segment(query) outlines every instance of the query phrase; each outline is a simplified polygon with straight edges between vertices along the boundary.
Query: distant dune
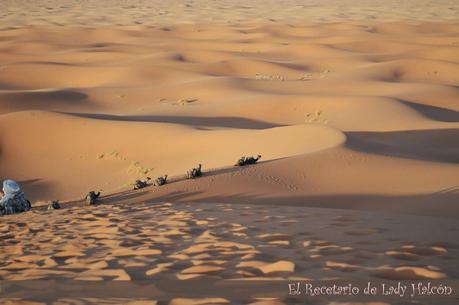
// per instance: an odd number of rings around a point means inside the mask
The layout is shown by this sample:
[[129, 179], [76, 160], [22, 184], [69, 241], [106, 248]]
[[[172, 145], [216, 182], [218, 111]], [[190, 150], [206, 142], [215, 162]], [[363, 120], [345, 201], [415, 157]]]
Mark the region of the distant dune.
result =
[[[457, 280], [459, 196], [459, 1], [360, 1], [356, 0], [278, 1], [145, 1], [50, 1], [0, 1], [0, 179], [16, 179], [33, 203], [34, 211], [0, 218], [0, 280], [73, 279], [88, 281], [117, 280], [163, 280], [186, 281], [192, 279], [274, 281], [306, 279], [407, 280]], [[172, 294], [172, 301], [159, 293], [159, 304], [287, 304], [286, 299], [219, 295], [220, 298], [188, 299]], [[169, 184], [132, 191], [135, 179], [155, 178], [168, 173]], [[102, 205], [84, 207], [83, 198], [89, 190], [102, 191]], [[416, 300], [381, 303], [337, 303], [320, 298], [310, 304], [425, 304]], [[10, 293], [2, 304], [21, 304], [19, 300], [44, 293], [38, 290], [26, 295]], [[240, 156], [263, 156], [256, 166], [234, 167]], [[186, 181], [185, 172], [202, 163], [203, 177]], [[53, 304], [103, 304], [95, 298]], [[48, 200], [61, 200], [62, 210], [47, 211]], [[134, 303], [116, 299], [113, 304], [157, 304], [145, 300]], [[434, 304], [455, 304], [457, 299], [442, 299]], [[39, 299], [68, 297], [57, 293]], [[191, 296], [194, 288], [182, 284]]]
[[[420, 23], [416, 26], [400, 23], [364, 22], [315, 25], [244, 25], [224, 26], [178, 25], [167, 28], [122, 29], [115, 27], [95, 29], [79, 28], [28, 28], [3, 31], [1, 45], [0, 100], [1, 178], [11, 177], [20, 181], [32, 200], [76, 200], [92, 189], [100, 190], [105, 194], [127, 190], [135, 179], [169, 174], [174, 181], [181, 180], [187, 169], [202, 163], [206, 174], [213, 175], [192, 185], [170, 184], [165, 192], [186, 191], [192, 200], [224, 196], [234, 201], [240, 193], [262, 194], [263, 198], [283, 198], [306, 204], [317, 200], [302, 200], [324, 196], [380, 197], [382, 201], [403, 201], [451, 203], [458, 197], [449, 192], [440, 196], [428, 195], [454, 189], [459, 175], [459, 146], [457, 140], [459, 115], [458, 96], [459, 71], [457, 51], [459, 39], [457, 22]], [[262, 154], [262, 165], [241, 172], [232, 166], [240, 156]], [[437, 214], [457, 215], [455, 211], [435, 210]], [[198, 185], [199, 193], [191, 195]]]
[[0, 23], [4, 27], [19, 27], [33, 25], [70, 26], [81, 26], [88, 27], [113, 25], [120, 26], [162, 26], [180, 23], [191, 24], [228, 24], [233, 25], [241, 23], [317, 23], [343, 21], [347, 22], [352, 21], [442, 21], [446, 20], [457, 21], [459, 13], [459, 3], [454, 0], [411, 0], [407, 1], [389, 0], [378, 1], [370, 0], [235, 0], [228, 1], [216, 0], [134, 0], [127, 1], [115, 0], [86, 0], [82, 1], [72, 0], [2, 0], [0, 4]]

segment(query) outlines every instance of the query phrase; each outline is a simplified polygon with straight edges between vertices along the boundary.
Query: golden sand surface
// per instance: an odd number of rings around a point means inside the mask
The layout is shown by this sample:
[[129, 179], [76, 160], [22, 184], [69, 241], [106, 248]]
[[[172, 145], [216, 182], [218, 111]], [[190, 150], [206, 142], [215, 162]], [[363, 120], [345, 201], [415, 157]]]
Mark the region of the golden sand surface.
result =
[[[457, 261], [459, 254], [459, 244], [456, 239], [459, 228], [456, 220], [380, 213], [377, 219], [373, 213], [331, 209], [243, 204], [207, 204], [203, 203], [173, 204], [140, 203], [136, 204], [104, 204], [97, 207], [72, 207], [54, 211], [38, 210], [3, 219], [0, 229], [4, 251], [0, 255], [1, 262], [0, 276], [5, 282], [30, 281], [30, 289], [22, 291], [17, 289], [5, 296], [5, 301], [36, 298], [48, 304], [97, 304], [101, 302], [124, 304], [135, 296], [139, 300], [159, 301], [165, 304], [215, 304], [215, 297], [232, 304], [251, 304], [262, 298], [271, 298], [278, 304], [294, 304], [306, 300], [315, 304], [330, 304], [327, 297], [304, 296], [291, 300], [286, 293], [288, 283], [307, 280], [342, 281], [364, 288], [367, 281], [388, 283], [401, 280], [414, 282], [425, 281], [445, 284], [446, 280], [457, 279]], [[124, 295], [118, 291], [106, 292], [105, 298], [93, 299], [90, 288], [99, 287], [101, 281], [130, 282], [135, 289], [150, 282], [149, 289], [140, 291], [126, 290]], [[41, 286], [54, 287], [45, 280], [60, 283], [71, 280], [72, 289], [80, 293], [79, 297], [69, 296], [65, 289], [43, 292]], [[238, 289], [225, 286], [206, 290], [205, 283], [239, 283]], [[274, 291], [258, 288], [276, 283]], [[454, 299], [442, 298], [444, 304], [454, 304]], [[373, 301], [385, 301], [379, 294]], [[183, 295], [194, 298], [187, 300], [178, 298]], [[161, 285], [161, 281], [169, 281], [167, 285]], [[257, 293], [250, 293], [256, 288]]]
[[[354, 279], [455, 281], [459, 278], [457, 237], [459, 162], [459, 30], [458, 1], [359, 1], [355, 0], [293, 1], [113, 1], [0, 1], [0, 179], [16, 179], [35, 206], [32, 212], [0, 217], [0, 281], [18, 280], [147, 281], [235, 280]], [[185, 296], [160, 294], [151, 301], [141, 297], [138, 304], [279, 304], [296, 302], [282, 296], [269, 301], [252, 296], [205, 295], [195, 298], [185, 283]], [[0, 300], [1, 304], [77, 304], [128, 303], [127, 299], [67, 298], [59, 294], [47, 298], [19, 295], [17, 291]], [[135, 179], [155, 178], [168, 173], [169, 184], [132, 191]], [[354, 304], [424, 304], [426, 300], [384, 300], [376, 298]], [[85, 206], [82, 199], [89, 190], [102, 191], [101, 205]], [[257, 165], [233, 167], [240, 156], [263, 155]], [[199, 164], [203, 165], [203, 177], [186, 181], [185, 172]], [[46, 211], [47, 201], [59, 199], [63, 209]], [[324, 298], [309, 300], [313, 304], [350, 304]], [[455, 304], [456, 299], [432, 299], [435, 304]]]

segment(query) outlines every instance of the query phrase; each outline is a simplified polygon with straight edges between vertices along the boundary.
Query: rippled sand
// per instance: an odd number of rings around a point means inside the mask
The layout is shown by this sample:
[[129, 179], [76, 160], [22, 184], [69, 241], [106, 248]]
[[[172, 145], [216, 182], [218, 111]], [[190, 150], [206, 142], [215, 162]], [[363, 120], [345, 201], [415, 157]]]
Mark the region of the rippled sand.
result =
[[[144, 299], [181, 304], [192, 304], [177, 298], [186, 295], [199, 299], [217, 296], [225, 303], [249, 304], [264, 296], [274, 298], [278, 304], [291, 303], [285, 290], [289, 282], [311, 280], [343, 280], [363, 287], [367, 281], [377, 282], [381, 280], [439, 281], [456, 278], [456, 264], [459, 254], [459, 245], [455, 238], [459, 229], [457, 221], [415, 216], [381, 214], [376, 219], [373, 213], [300, 207], [230, 204], [162, 204], [145, 203], [141, 204], [108, 204], [95, 207], [75, 207], [52, 211], [39, 210], [4, 219], [0, 228], [4, 252], [0, 256], [2, 263], [0, 274], [5, 283], [13, 281], [54, 280], [61, 283], [69, 282], [80, 296], [73, 301], [83, 304], [99, 303], [89, 299], [92, 289], [101, 288], [99, 280], [132, 281], [131, 290], [126, 290], [124, 301], [105, 295], [106, 302], [125, 302], [129, 298]], [[39, 286], [26, 291], [16, 288], [5, 289], [11, 296], [40, 299], [48, 303], [59, 304], [69, 298], [62, 283], [54, 292], [42, 295]], [[327, 304], [327, 297], [304, 297], [316, 304]], [[199, 280], [204, 281], [193, 290], [189, 286]], [[240, 292], [230, 285], [231, 281], [238, 283]], [[150, 289], [137, 290], [148, 283]], [[204, 304], [216, 302], [201, 300]], [[206, 288], [205, 281], [212, 285]]]
[[[1, 304], [16, 304], [28, 301], [58, 304], [88, 304], [142, 302], [137, 304], [277, 304], [298, 302], [275, 290], [291, 280], [316, 280], [395, 281], [404, 280], [457, 281], [459, 274], [457, 237], [459, 162], [459, 26], [457, 1], [329, 1], [246, 1], [1, 1], [0, 8], [0, 179], [17, 179], [33, 203], [34, 211], [0, 218], [0, 290], [6, 293]], [[117, 280], [132, 286], [111, 289], [135, 293], [140, 282], [159, 285], [137, 295], [96, 298], [83, 292], [111, 290], [99, 284]], [[222, 289], [211, 295], [191, 283], [198, 279], [217, 285], [235, 279], [252, 283], [243, 294]], [[56, 286], [53, 294], [42, 294], [47, 279], [72, 282], [78, 294], [69, 297]], [[135, 179], [154, 178], [168, 173], [169, 184], [132, 191]], [[101, 205], [86, 207], [81, 200], [89, 190], [102, 191]], [[242, 155], [262, 155], [259, 164], [241, 168], [232, 166]], [[365, 304], [418, 304], [427, 300], [374, 299]], [[192, 181], [184, 179], [185, 171], [202, 163], [204, 176]], [[33, 292], [2, 285], [20, 280], [35, 281]], [[354, 300], [314, 298], [312, 304], [345, 304]], [[253, 291], [261, 280], [284, 284], [265, 287], [260, 296]], [[60, 199], [62, 210], [46, 211], [47, 201]], [[167, 280], [180, 283], [183, 294], [168, 290]], [[456, 300], [431, 298], [426, 303], [453, 304]], [[100, 283], [88, 289], [90, 282]]]
[[198, 1], [186, 0], [171, 0], [167, 1], [157, 0], [106, 0], [102, 1], [94, 0], [77, 1], [73, 0], [40, 0], [36, 1], [18, 0], [3, 0], [0, 4], [0, 24], [4, 27], [20, 27], [26, 25], [75, 26], [103, 26], [107, 25], [128, 26], [152, 26], [182, 23], [193, 24], [197, 23], [212, 24], [267, 23], [315, 23], [359, 20], [370, 21], [443, 21], [448, 20], [457, 22], [459, 13], [459, 4], [454, 0], [411, 0], [407, 1], [385, 0], [376, 1], [368, 0], [285, 0], [281, 2], [274, 0], [238, 0], [228, 1], [202, 0]]

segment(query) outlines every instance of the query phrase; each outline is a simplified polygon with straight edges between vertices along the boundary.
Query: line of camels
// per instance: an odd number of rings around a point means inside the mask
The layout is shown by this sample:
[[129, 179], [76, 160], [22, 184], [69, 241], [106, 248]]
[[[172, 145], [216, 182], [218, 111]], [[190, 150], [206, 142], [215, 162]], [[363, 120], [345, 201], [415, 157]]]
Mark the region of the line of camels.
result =
[[[257, 157], [252, 156], [248, 157], [242, 156], [233, 166], [244, 166], [253, 164], [257, 163], [261, 159], [261, 155], [255, 156]], [[186, 179], [194, 179], [198, 178], [202, 176], [202, 164], [200, 164], [196, 167], [191, 169], [186, 172]], [[101, 192], [90, 191], [85, 197], [85, 200], [88, 205], [94, 205], [98, 203]], [[149, 176], [144, 180], [136, 180], [133, 184], [133, 189], [136, 190], [144, 188], [150, 185], [151, 178]], [[161, 186], [167, 184], [168, 175], [166, 174], [155, 179], [152, 185], [157, 186]], [[60, 205], [58, 200], [53, 200], [48, 206], [48, 210], [60, 209]]]

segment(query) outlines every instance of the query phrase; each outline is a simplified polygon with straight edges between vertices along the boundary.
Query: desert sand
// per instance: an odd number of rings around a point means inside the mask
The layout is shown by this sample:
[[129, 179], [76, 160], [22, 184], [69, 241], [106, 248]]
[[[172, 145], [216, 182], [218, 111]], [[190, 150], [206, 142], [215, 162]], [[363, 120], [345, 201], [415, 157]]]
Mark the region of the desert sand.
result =
[[[433, 280], [456, 281], [459, 276], [458, 209], [459, 152], [459, 6], [458, 1], [284, 1], [281, 6], [278, 1], [1, 1], [0, 6], [0, 179], [17, 179], [33, 203], [34, 211], [0, 218], [0, 280], [13, 280], [150, 281], [238, 280], [269, 281], [310, 280]], [[151, 299], [130, 297], [140, 304], [212, 304], [235, 303], [277, 304], [297, 302], [284, 295], [252, 296], [227, 293], [190, 297], [192, 289], [181, 283], [182, 295], [161, 289]], [[128, 298], [67, 297], [63, 294], [41, 296], [39, 289], [33, 294], [10, 293], [1, 301], [8, 305], [28, 301], [58, 304], [128, 303]], [[165, 174], [170, 176], [168, 185], [131, 191], [134, 180]], [[102, 191], [102, 205], [85, 207], [82, 199], [89, 190]], [[240, 168], [232, 166], [240, 156], [262, 154], [259, 164]], [[191, 181], [185, 179], [185, 172], [201, 162], [205, 176]], [[375, 299], [358, 304], [410, 304], [419, 300]], [[308, 301], [315, 304], [346, 304], [350, 300], [314, 298]], [[47, 212], [47, 201], [59, 199], [63, 209]], [[458, 299], [450, 299], [433, 300], [439, 304], [454, 304]]]

